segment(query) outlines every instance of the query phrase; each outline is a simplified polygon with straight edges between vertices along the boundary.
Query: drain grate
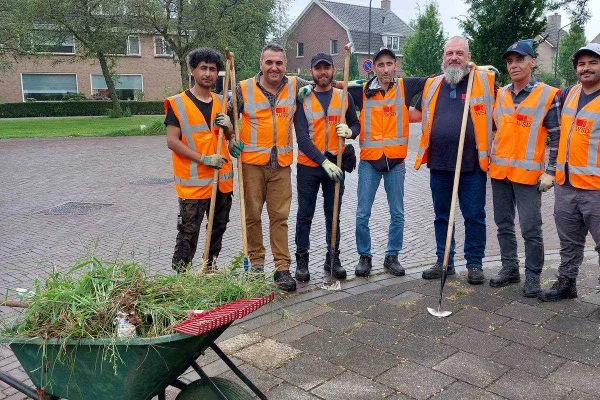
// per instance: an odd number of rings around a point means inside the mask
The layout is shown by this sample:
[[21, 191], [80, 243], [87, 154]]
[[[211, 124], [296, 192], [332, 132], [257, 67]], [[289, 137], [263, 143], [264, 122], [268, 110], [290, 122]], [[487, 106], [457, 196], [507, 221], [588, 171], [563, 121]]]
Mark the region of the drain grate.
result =
[[114, 204], [102, 203], [95, 203], [73, 202], [68, 202], [63, 204], [62, 204], [41, 212], [42, 214], [49, 215], [85, 215], [91, 212], [105, 207], [111, 206]]
[[169, 184], [173, 182], [174, 181], [172, 177], [170, 178], [144, 178], [131, 182], [132, 184], [139, 185], [156, 185]]

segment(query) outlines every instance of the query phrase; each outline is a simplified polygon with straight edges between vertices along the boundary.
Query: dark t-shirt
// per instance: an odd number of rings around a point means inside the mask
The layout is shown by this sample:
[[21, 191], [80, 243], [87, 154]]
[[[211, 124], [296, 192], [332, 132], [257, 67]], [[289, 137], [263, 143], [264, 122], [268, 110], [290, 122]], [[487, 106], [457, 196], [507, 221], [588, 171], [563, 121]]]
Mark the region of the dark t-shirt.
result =
[[[450, 84], [443, 80], [437, 98], [430, 139], [427, 164], [430, 169], [449, 171], [455, 171], [458, 151], [458, 145], [462, 122], [468, 81], [468, 74], [456, 86], [456, 96], [450, 96], [452, 89]], [[478, 153], [472, 119], [468, 117], [465, 136], [461, 172], [471, 172], [479, 169]], [[422, 107], [421, 100], [415, 105], [419, 111]]]
[[[190, 90], [186, 90], [185, 93], [193, 102], [203, 115], [204, 118], [210, 128], [212, 123], [211, 118], [212, 109], [213, 101], [206, 103], [200, 100], [193, 95]], [[164, 121], [164, 125], [173, 125], [181, 128], [180, 123], [171, 107], [169, 107]]]

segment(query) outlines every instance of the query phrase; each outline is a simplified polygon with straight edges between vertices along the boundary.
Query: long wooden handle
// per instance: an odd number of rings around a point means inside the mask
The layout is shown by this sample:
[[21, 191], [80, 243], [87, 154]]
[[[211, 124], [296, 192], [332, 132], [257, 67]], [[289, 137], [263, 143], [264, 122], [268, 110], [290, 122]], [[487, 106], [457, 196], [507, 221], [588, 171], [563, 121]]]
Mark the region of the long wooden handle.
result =
[[455, 215], [455, 211], [462, 161], [464, 142], [466, 132], [467, 120], [469, 113], [471, 94], [474, 76], [476, 67], [472, 66], [469, 73], [466, 97], [463, 112], [461, 129], [459, 139], [458, 151], [457, 155], [454, 178], [450, 212], [448, 221], [448, 225], [443, 262], [443, 268], [446, 269], [448, 265], [449, 255], [450, 254], [454, 223]]
[[[340, 123], [346, 123], [346, 117], [348, 89], [349, 71], [350, 59], [352, 44], [350, 43], [345, 46], [344, 74], [344, 78], [342, 94], [342, 101], [340, 119]], [[340, 183], [336, 181], [334, 191], [334, 197], [333, 214], [331, 234], [331, 248], [335, 253], [337, 238], [339, 207], [339, 203]], [[339, 137], [338, 142], [337, 164], [338, 168], [341, 168], [344, 143], [345, 142], [344, 138]]]
[[[217, 195], [219, 178], [219, 170], [215, 168], [214, 170], [213, 177], [211, 199], [209, 209], [208, 221], [206, 233], [204, 253], [204, 269], [206, 269], [208, 262], [212, 231], [216, 199]], [[222, 107], [221, 112], [227, 114], [227, 101], [230, 70], [230, 63], [228, 59], [226, 62], [225, 77], [223, 86]], [[216, 154], [221, 155], [221, 146], [223, 138], [223, 128], [219, 128]]]
[[0, 302], [0, 306], [10, 307], [17, 308], [27, 308], [31, 305], [30, 304], [26, 302], [16, 301], [6, 300], [8, 301], [2, 301]]
[[[242, 232], [242, 246], [243, 254], [248, 258], [248, 246], [246, 224], [246, 215], [245, 204], [242, 161], [238, 158], [237, 162], [238, 176], [238, 184], [240, 203], [240, 212]], [[233, 110], [233, 124], [235, 133], [235, 137], [239, 142], [240, 138], [240, 134], [238, 124], [238, 117], [239, 119], [238, 111], [236, 87], [236, 83], [235, 61], [233, 53], [226, 49], [226, 54], [227, 58], [230, 62], [231, 70], [232, 106]]]

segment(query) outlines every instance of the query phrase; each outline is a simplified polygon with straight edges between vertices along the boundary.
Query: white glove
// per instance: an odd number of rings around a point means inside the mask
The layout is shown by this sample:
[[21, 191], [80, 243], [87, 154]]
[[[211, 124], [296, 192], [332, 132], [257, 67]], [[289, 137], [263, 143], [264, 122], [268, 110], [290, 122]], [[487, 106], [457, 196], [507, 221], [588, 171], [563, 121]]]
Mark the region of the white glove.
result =
[[545, 192], [547, 191], [554, 185], [555, 177], [546, 173], [545, 173], [541, 175], [541, 176], [537, 186], [538, 186], [538, 190], [541, 192]]
[[305, 97], [309, 96], [313, 88], [313, 86], [311, 85], [305, 85], [298, 90], [297, 97], [297, 101], [298, 99], [301, 103], [303, 101]]
[[217, 113], [215, 117], [214, 124], [215, 125], [220, 127], [224, 129], [228, 132], [232, 131], [233, 127], [229, 116], [223, 113]]
[[320, 165], [322, 166], [329, 177], [331, 179], [336, 182], [340, 182], [344, 180], [344, 176], [343, 172], [340, 168], [336, 167], [338, 166], [327, 159]]
[[337, 135], [341, 138], [351, 138], [352, 136], [352, 132], [348, 125], [343, 123], [340, 123], [336, 125]]
[[207, 166], [217, 169], [221, 169], [223, 164], [223, 163], [228, 162], [227, 158], [221, 155], [215, 154], [211, 155], [203, 155], [201, 159], [201, 163]]

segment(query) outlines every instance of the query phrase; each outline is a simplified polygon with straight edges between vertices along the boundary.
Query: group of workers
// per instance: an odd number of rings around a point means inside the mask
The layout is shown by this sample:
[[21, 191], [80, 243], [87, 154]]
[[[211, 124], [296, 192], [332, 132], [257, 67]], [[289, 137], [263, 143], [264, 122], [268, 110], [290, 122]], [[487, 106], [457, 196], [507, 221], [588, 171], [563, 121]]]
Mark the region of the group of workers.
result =
[[[466, 225], [464, 249], [469, 284], [482, 284], [485, 280], [482, 265], [486, 243], [486, 189], [488, 173], [491, 180], [494, 219], [498, 230], [502, 268], [489, 282], [490, 286], [500, 287], [521, 282], [514, 222], [517, 211], [525, 247], [525, 281], [522, 295], [548, 301], [577, 298], [576, 277], [583, 260], [587, 232], [591, 233], [600, 254], [600, 44], [590, 43], [575, 52], [572, 59], [579, 83], [562, 91], [534, 79], [535, 57], [532, 40], [519, 40], [503, 53], [511, 83], [497, 89], [494, 72], [473, 66], [467, 40], [455, 36], [445, 43], [440, 75], [420, 78], [397, 78], [398, 63], [393, 51], [384, 47], [374, 57], [375, 76], [367, 81], [350, 81], [347, 98], [343, 98], [342, 84], [333, 80], [336, 70], [331, 56], [320, 52], [311, 59], [312, 82], [286, 75], [286, 50], [277, 44], [267, 44], [261, 52], [258, 75], [240, 82], [234, 93], [241, 116], [240, 139], [234, 137], [232, 101], [224, 114], [222, 98], [211, 91], [224, 64], [219, 52], [204, 48], [191, 52], [187, 61], [195, 83], [192, 88], [165, 100], [168, 147], [173, 151], [173, 171], [180, 208], [173, 266], [179, 273], [189, 267], [195, 254], [202, 221], [210, 206], [214, 169], [220, 170], [209, 254], [204, 257], [212, 269], [220, 250], [232, 203], [233, 177], [231, 155], [242, 163], [249, 261], [253, 272], [263, 272], [265, 260], [262, 224], [263, 209], [265, 202], [269, 221], [270, 243], [275, 264], [274, 281], [282, 291], [295, 291], [296, 281], [309, 282], [310, 231], [318, 193], [322, 187], [328, 253], [322, 266], [337, 279], [345, 279], [346, 271], [339, 259], [340, 234], [331, 247], [335, 183], [340, 184], [340, 203], [343, 195], [345, 173], [353, 171], [356, 161], [352, 146], [339, 147], [340, 140], [359, 139], [359, 153], [356, 225], [356, 244], [359, 255], [355, 276], [368, 276], [373, 266], [369, 220], [382, 177], [391, 217], [383, 267], [397, 277], [406, 274], [397, 256], [403, 247], [405, 158], [408, 150], [409, 122], [422, 122], [422, 133], [415, 168], [428, 164], [434, 213], [437, 263], [422, 273], [423, 279], [441, 279], [453, 186], [464, 107], [468, 109], [457, 199]], [[542, 193], [555, 186], [554, 217], [561, 246], [558, 279], [549, 289], [541, 290], [540, 276], [544, 263]], [[298, 145], [297, 172], [296, 266], [294, 279], [290, 272], [291, 258], [288, 246], [288, 220], [292, 197], [293, 131]], [[446, 274], [454, 274], [454, 242], [452, 238]], [[225, 133], [220, 154], [216, 154], [219, 128]], [[342, 152], [342, 169], [335, 164], [337, 152]], [[473, 67], [472, 88], [468, 95], [468, 77]], [[410, 104], [421, 94], [414, 108]]]

